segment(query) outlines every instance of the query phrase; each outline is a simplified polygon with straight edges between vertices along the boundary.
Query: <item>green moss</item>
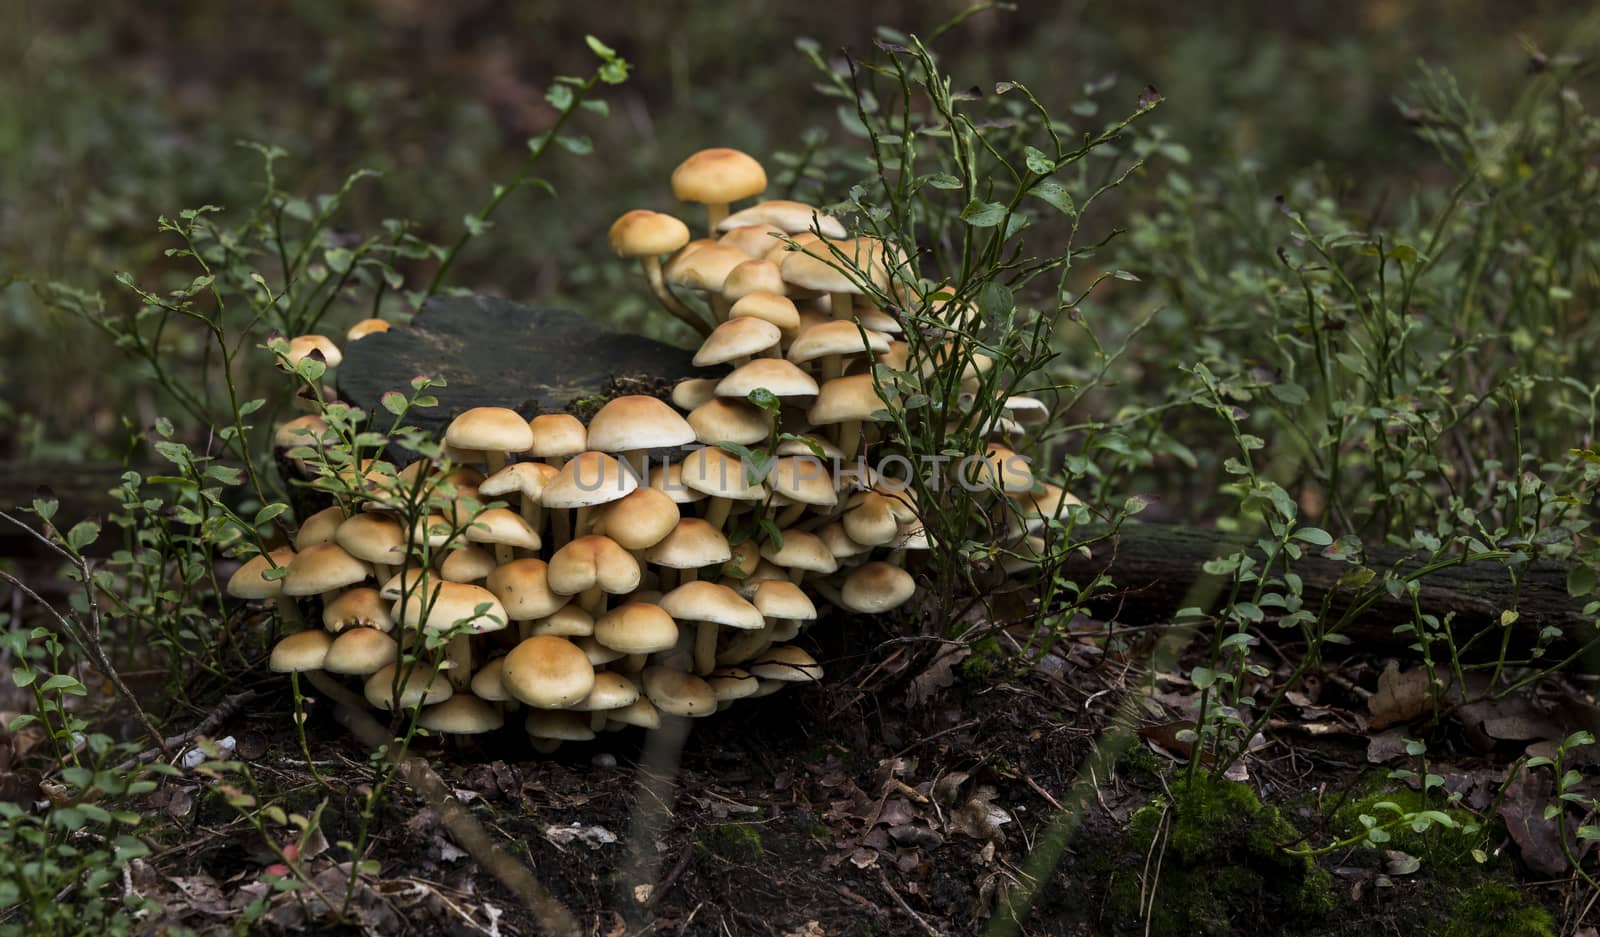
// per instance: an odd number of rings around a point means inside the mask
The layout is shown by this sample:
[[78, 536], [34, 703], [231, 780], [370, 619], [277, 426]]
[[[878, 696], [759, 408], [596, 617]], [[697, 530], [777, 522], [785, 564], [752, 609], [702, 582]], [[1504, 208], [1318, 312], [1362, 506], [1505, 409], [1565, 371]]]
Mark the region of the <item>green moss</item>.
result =
[[[1334, 907], [1333, 879], [1310, 859], [1290, 855], [1283, 848], [1301, 835], [1274, 807], [1263, 805], [1249, 786], [1200, 775], [1195, 780], [1179, 779], [1171, 787], [1173, 799], [1159, 798], [1133, 814], [1107, 895], [1105, 923], [1120, 931], [1144, 932], [1147, 914], [1151, 935], [1225, 934], [1251, 931], [1263, 920], [1318, 917]], [[1153, 900], [1145, 882], [1155, 883]]]
[[759, 829], [749, 824], [739, 823], [726, 823], [712, 826], [705, 830], [699, 840], [699, 844], [706, 852], [731, 862], [748, 862], [756, 860], [765, 854]]
[[1530, 903], [1515, 889], [1499, 883], [1485, 883], [1467, 893], [1459, 903], [1447, 924], [1435, 934], [1439, 937], [1554, 937], [1556, 932], [1553, 919], [1545, 908]]
[[602, 395], [589, 395], [574, 399], [567, 405], [566, 410], [586, 424], [591, 420], [595, 413], [609, 401], [609, 397]]
[[1359, 818], [1364, 815], [1374, 818], [1380, 825], [1390, 823], [1397, 815], [1393, 808], [1379, 805], [1392, 804], [1407, 814], [1431, 809], [1444, 813], [1455, 821], [1456, 827], [1434, 824], [1419, 832], [1408, 824], [1398, 824], [1387, 829], [1391, 837], [1385, 848], [1405, 852], [1421, 859], [1430, 872], [1448, 882], [1456, 882], [1462, 874], [1476, 875], [1479, 868], [1471, 852], [1484, 841], [1479, 818], [1467, 810], [1449, 808], [1439, 794], [1426, 797], [1419, 791], [1394, 783], [1381, 773], [1375, 773], [1366, 780], [1359, 796], [1335, 811], [1328, 827], [1337, 836], [1346, 837], [1358, 834], [1364, 829]]

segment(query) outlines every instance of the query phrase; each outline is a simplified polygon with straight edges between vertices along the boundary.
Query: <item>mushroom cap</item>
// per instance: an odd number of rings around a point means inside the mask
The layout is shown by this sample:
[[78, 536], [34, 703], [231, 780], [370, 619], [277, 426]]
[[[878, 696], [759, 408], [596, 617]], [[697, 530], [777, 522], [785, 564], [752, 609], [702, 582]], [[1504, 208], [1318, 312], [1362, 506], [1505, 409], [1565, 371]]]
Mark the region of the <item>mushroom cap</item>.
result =
[[729, 319], [749, 317], [761, 319], [775, 325], [781, 330], [794, 330], [800, 327], [800, 314], [794, 302], [778, 291], [768, 290], [759, 290], [745, 294], [733, 302], [729, 310]]
[[596, 624], [592, 616], [578, 604], [567, 604], [535, 622], [531, 634], [544, 634], [570, 638], [590, 636], [594, 634]]
[[801, 456], [810, 455], [824, 460], [843, 459], [843, 450], [824, 437], [813, 435], [795, 436], [791, 434], [790, 438], [782, 439], [776, 449], [776, 454], [780, 456]]
[[330, 441], [332, 437], [329, 424], [323, 417], [317, 414], [306, 414], [289, 420], [278, 426], [274, 432], [274, 446], [278, 449], [289, 450], [304, 446], [315, 446], [318, 440]]
[[[434, 549], [443, 548], [456, 534], [460, 527], [449, 517], [439, 513], [433, 513], [417, 519], [410, 533], [411, 544], [418, 547], [425, 545]], [[453, 507], [447, 506], [450, 511], [454, 513]]]
[[694, 431], [684, 419], [666, 403], [654, 397], [645, 395], [625, 395], [609, 400], [589, 421], [587, 440], [590, 449], [605, 452], [627, 452], [655, 448], [680, 446], [694, 441]]
[[909, 343], [898, 340], [891, 340], [887, 351], [877, 356], [876, 361], [892, 371], [903, 372], [908, 371], [910, 353]]
[[876, 306], [856, 304], [852, 309], [852, 317], [860, 322], [862, 326], [875, 332], [883, 333], [886, 346], [890, 340], [888, 335], [903, 334], [905, 328], [898, 319]]
[[443, 441], [458, 448], [482, 451], [523, 452], [533, 445], [534, 438], [528, 422], [513, 410], [503, 407], [474, 407], [460, 414], [446, 428]]
[[1029, 460], [1007, 447], [991, 443], [986, 446], [982, 464], [968, 467], [969, 478], [962, 481], [1011, 494], [1028, 493], [1034, 488], [1034, 480]]
[[593, 689], [583, 699], [573, 704], [569, 709], [579, 712], [606, 711], [619, 709], [631, 705], [641, 697], [639, 688], [630, 680], [621, 674], [603, 671], [596, 673]]
[[446, 581], [464, 583], [472, 583], [483, 579], [492, 573], [497, 567], [496, 559], [493, 553], [483, 547], [472, 544], [463, 544], [457, 543], [448, 552], [439, 566], [440, 577]]
[[427, 706], [419, 714], [418, 725], [430, 731], [459, 735], [484, 733], [498, 729], [505, 723], [501, 710], [469, 692], [456, 692], [448, 700]]
[[293, 596], [317, 595], [364, 581], [370, 573], [368, 566], [336, 544], [326, 543], [313, 546], [296, 554], [289, 564], [289, 571], [282, 581], [283, 594]]
[[720, 294], [728, 277], [734, 269], [751, 259], [747, 254], [734, 247], [711, 241], [702, 240], [691, 242], [671, 257], [664, 265], [662, 271], [664, 280], [669, 284], [691, 290], [705, 291]]
[[401, 523], [387, 516], [371, 513], [361, 513], [344, 520], [336, 529], [334, 540], [349, 554], [359, 560], [386, 565], [395, 565], [404, 561], [408, 539]]
[[360, 587], [345, 591], [331, 601], [325, 603], [322, 616], [324, 628], [329, 632], [338, 633], [348, 628], [363, 628], [387, 632], [393, 630], [394, 622], [389, 609], [391, 601], [385, 600], [376, 589], [369, 587]]
[[269, 658], [269, 670], [280, 673], [322, 670], [326, 659], [334, 640], [325, 632], [320, 630], [306, 630], [286, 636], [274, 646]]
[[694, 451], [681, 462], [681, 485], [714, 497], [750, 501], [763, 500], [766, 496], [765, 487], [759, 482], [752, 484], [748, 477], [742, 460], [718, 447], [708, 446]]
[[837, 503], [837, 491], [834, 478], [828, 465], [814, 456], [808, 455], [785, 456], [774, 459], [768, 479], [768, 484], [774, 492], [781, 494], [795, 502], [821, 506], [831, 506]]
[[[787, 235], [779, 229], [770, 225], [759, 224], [741, 227], [726, 233], [717, 238], [717, 243], [739, 250], [750, 258], [752, 262], [767, 264], [773, 268], [771, 272], [781, 281], [781, 272], [777, 269], [777, 265], [765, 260], [767, 253]], [[769, 275], [763, 271], [760, 275], [765, 280]], [[726, 295], [727, 283], [724, 283], [724, 295]], [[733, 279], [730, 271], [729, 279]]]
[[764, 680], [773, 680], [783, 682], [817, 682], [823, 677], [823, 669], [811, 655], [796, 645], [778, 645], [759, 655], [747, 668], [751, 674]]
[[717, 385], [716, 392], [718, 396], [745, 398], [754, 390], [765, 388], [777, 397], [815, 396], [820, 392], [816, 380], [793, 363], [781, 358], [762, 357], [745, 363], [724, 377]]
[[603, 645], [591, 635], [577, 638], [574, 642], [585, 654], [592, 666], [599, 667], [617, 660], [625, 656], [622, 652]]
[[299, 551], [320, 543], [335, 542], [337, 529], [345, 519], [343, 511], [338, 505], [318, 511], [306, 518], [300, 525], [295, 535], [294, 548]]
[[556, 551], [549, 561], [547, 579], [550, 590], [558, 594], [572, 595], [596, 587], [610, 594], [625, 594], [638, 588], [642, 575], [638, 561], [617, 542], [606, 536], [592, 534], [575, 539]]
[[760, 611], [728, 586], [701, 580], [696, 580], [681, 585], [664, 595], [659, 603], [662, 609], [680, 622], [703, 621], [745, 630], [761, 629], [765, 623]]
[[466, 539], [471, 542], [509, 545], [513, 547], [531, 550], [538, 550], [542, 543], [539, 535], [520, 514], [505, 508], [490, 508], [477, 514], [465, 532]]
[[366, 318], [357, 322], [347, 331], [346, 338], [348, 342], [353, 342], [372, 334], [390, 331], [391, 323], [380, 318]]
[[716, 711], [716, 698], [714, 690], [706, 681], [692, 674], [659, 666], [645, 667], [642, 676], [642, 682], [645, 695], [659, 711], [672, 715], [696, 717], [710, 715]]
[[812, 231], [815, 227], [824, 238], [846, 238], [847, 232], [843, 225], [834, 217], [823, 213], [815, 207], [801, 202], [781, 199], [770, 199], [731, 214], [717, 225], [718, 231], [731, 232], [746, 226], [769, 225], [790, 234]]
[[724, 667], [713, 671], [705, 679], [712, 689], [716, 699], [719, 703], [748, 697], [754, 695], [759, 687], [758, 679], [745, 670], [735, 667]]
[[706, 204], [725, 204], [758, 195], [765, 191], [767, 184], [766, 173], [759, 162], [747, 154], [731, 148], [707, 148], [692, 154], [675, 168], [671, 177], [671, 186], [674, 197], [682, 201]]
[[[744, 316], [723, 321], [706, 338], [695, 355], [692, 363], [698, 367], [706, 367], [725, 363], [735, 359], [757, 355], [777, 346], [781, 339], [780, 329], [766, 320], [749, 316]], [[591, 423], [591, 438], [595, 431]]]
[[1036, 490], [1015, 495], [1013, 499], [1026, 532], [1034, 532], [1046, 526], [1051, 520], [1069, 518], [1069, 508], [1083, 503], [1079, 498], [1059, 486], [1044, 481]]
[[471, 678], [470, 687], [471, 693], [480, 699], [496, 702], [509, 701], [513, 699], [504, 687], [502, 680], [503, 656], [486, 662]]
[[849, 355], [887, 352], [890, 341], [880, 333], [864, 329], [855, 322], [840, 319], [819, 322], [800, 331], [788, 348], [787, 357], [790, 361], [801, 363], [832, 355]]
[[575, 712], [535, 709], [527, 714], [524, 723], [524, 729], [532, 738], [562, 741], [588, 741], [594, 738], [595, 734], [587, 719]]
[[890, 499], [874, 491], [865, 491], [854, 496], [842, 518], [843, 529], [854, 542], [870, 546], [879, 546], [890, 543], [897, 537], [899, 525]]
[[[753, 573], [760, 560], [758, 544], [752, 540], [746, 540], [731, 546], [730, 555], [724, 566], [724, 574], [737, 579], [744, 579]], [[745, 594], [743, 590], [736, 587], [736, 591]]]
[[916, 589], [915, 580], [904, 570], [883, 561], [871, 561], [854, 570], [846, 579], [840, 591], [841, 604], [852, 611], [865, 614], [878, 614], [895, 608], [912, 598]]
[[673, 648], [678, 640], [679, 630], [674, 618], [658, 605], [642, 602], [630, 602], [607, 612], [594, 623], [594, 639], [607, 647], [625, 654], [648, 654]]
[[782, 531], [782, 548], [777, 548], [770, 541], [762, 546], [761, 555], [770, 562], [787, 569], [797, 569], [824, 574], [833, 573], [837, 568], [837, 560], [822, 539], [816, 534], [793, 528]]
[[693, 517], [683, 517], [674, 526], [669, 534], [646, 551], [645, 560], [652, 564], [674, 569], [691, 569], [725, 562], [732, 558], [731, 549], [728, 541], [721, 531], [702, 519]]
[[[848, 269], [852, 256], [851, 244], [847, 241], [826, 240], [806, 246], [803, 250], [789, 252], [780, 264], [782, 274], [786, 282], [804, 289], [830, 293], [862, 294], [862, 289], [841, 267]], [[835, 255], [835, 249], [844, 256]]]
[[792, 253], [804, 250], [823, 241], [817, 235], [808, 231], [793, 234], [789, 240], [792, 244], [788, 242], [779, 241], [763, 258], [782, 265], [784, 259]]
[[680, 512], [676, 503], [666, 492], [650, 487], [639, 487], [626, 496], [603, 507], [595, 529], [612, 539], [625, 549], [632, 551], [650, 548], [671, 534], [680, 517]]
[[637, 209], [625, 213], [616, 220], [609, 229], [608, 238], [611, 247], [618, 257], [633, 258], [669, 254], [685, 245], [691, 237], [688, 227], [680, 220], [670, 215], [649, 210]]
[[683, 411], [691, 411], [708, 401], [715, 398], [715, 389], [718, 379], [706, 378], [691, 378], [681, 381], [675, 385], [671, 395], [672, 403]]
[[587, 448], [587, 431], [583, 423], [574, 415], [567, 413], [547, 413], [529, 420], [528, 425], [533, 434], [534, 442], [523, 451], [537, 458], [564, 458], [578, 454]]
[[[504, 629], [509, 621], [505, 608], [492, 592], [482, 587], [466, 583], [439, 581], [432, 585], [433, 596], [431, 603], [426, 602], [423, 589], [414, 589], [411, 595], [398, 600], [400, 621], [404, 628], [420, 628], [432, 632], [449, 631], [461, 621], [470, 633], [479, 634]], [[482, 613], [478, 611], [479, 606], [487, 606]]]
[[542, 503], [546, 508], [567, 509], [588, 507], [620, 499], [639, 487], [639, 479], [631, 469], [610, 455], [597, 451], [583, 451], [567, 462], [555, 478], [546, 485], [541, 496]]
[[453, 688], [443, 671], [435, 673], [427, 663], [419, 661], [410, 668], [396, 698], [394, 685], [398, 664], [389, 664], [369, 676], [364, 685], [364, 694], [368, 702], [377, 709], [388, 710], [396, 708], [406, 709], [445, 701], [454, 695]]
[[391, 602], [400, 599], [405, 592], [420, 593], [423, 588], [429, 588], [441, 579], [437, 571], [411, 563], [402, 568], [379, 586], [379, 593], [382, 598]]
[[595, 683], [595, 671], [583, 649], [572, 642], [560, 637], [541, 635], [523, 640], [505, 656], [502, 666], [502, 682], [511, 695], [528, 705], [543, 709], [565, 708], [582, 699], [589, 693]]
[[566, 597], [552, 592], [548, 582], [548, 567], [544, 561], [536, 558], [521, 558], [499, 566], [488, 575], [485, 585], [501, 602], [511, 620], [519, 621], [540, 619], [550, 616], [566, 604]]
[[319, 353], [327, 367], [332, 368], [336, 367], [342, 362], [342, 353], [335, 343], [326, 336], [318, 334], [308, 334], [290, 338], [287, 360], [292, 367], [314, 352]]
[[862, 544], [850, 537], [844, 528], [842, 522], [834, 521], [821, 529], [819, 536], [837, 559], [841, 560], [869, 553], [873, 548], [869, 545]]
[[815, 426], [829, 425], [851, 421], [870, 421], [878, 419], [875, 414], [889, 409], [889, 405], [879, 396], [872, 373], [865, 373], [845, 376], [828, 381], [823, 385], [807, 415], [809, 422]]
[[732, 269], [723, 283], [722, 298], [731, 303], [757, 292], [785, 296], [789, 293], [789, 286], [782, 280], [780, 269], [776, 263], [762, 259], [752, 259]]
[[326, 654], [322, 669], [336, 674], [368, 675], [398, 660], [398, 645], [395, 640], [383, 632], [369, 627], [358, 627], [344, 631], [332, 643]]
[[284, 580], [282, 576], [268, 580], [262, 575], [273, 568], [290, 566], [295, 556], [295, 551], [287, 546], [271, 550], [268, 554], [258, 554], [243, 563], [230, 577], [225, 587], [228, 594], [236, 598], [251, 600], [277, 597], [283, 593]]
[[754, 594], [753, 603], [765, 618], [792, 620], [815, 620], [818, 614], [813, 602], [797, 584], [782, 580], [766, 580], [759, 583]]
[[656, 465], [651, 468], [649, 474], [649, 487], [660, 490], [679, 505], [701, 501], [707, 497], [706, 493], [691, 488], [683, 483], [683, 463], [673, 463], [669, 465]]
[[509, 464], [483, 480], [478, 487], [480, 495], [498, 498], [514, 494], [537, 503], [546, 484], [556, 476], [559, 470], [543, 463], [523, 461]]
[[660, 727], [660, 713], [647, 697], [642, 696], [632, 704], [607, 712], [608, 721], [652, 730]]

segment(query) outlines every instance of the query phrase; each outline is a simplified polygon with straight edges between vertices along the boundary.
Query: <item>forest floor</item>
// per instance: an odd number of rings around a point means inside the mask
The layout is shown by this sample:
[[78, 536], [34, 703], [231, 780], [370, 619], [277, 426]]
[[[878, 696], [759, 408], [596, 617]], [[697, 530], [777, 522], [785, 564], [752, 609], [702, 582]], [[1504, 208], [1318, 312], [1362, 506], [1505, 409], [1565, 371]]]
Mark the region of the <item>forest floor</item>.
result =
[[[1033, 667], [1006, 669], [957, 651], [907, 673], [908, 644], [857, 653], [835, 648], [825, 684], [748, 702], [692, 725], [677, 772], [641, 771], [642, 741], [636, 729], [537, 756], [511, 728], [465, 747], [422, 740], [417, 750], [506, 849], [526, 863], [590, 934], [954, 935], [983, 933], [1033, 874], [1029, 855], [1065, 843], [1020, 932], [1027, 934], [1541, 934], [1542, 905], [1559, 933], [1593, 935], [1595, 894], [1570, 876], [1551, 825], [1538, 823], [1550, 781], [1524, 771], [1505, 783], [1519, 754], [1551, 729], [1549, 714], [1583, 704], [1581, 692], [1554, 690], [1428, 728], [1372, 727], [1408, 714], [1404, 682], [1378, 658], [1344, 660], [1292, 690], [1283, 716], [1228, 774], [1248, 784], [1185, 785], [1182, 730], [1199, 694], [1181, 678], [1161, 677], [1146, 691], [1140, 632], [1107, 644], [1104, 630], [1060, 642]], [[281, 857], [194, 771], [168, 781], [151, 799], [145, 835], [162, 845], [130, 869], [123, 886], [163, 905], [148, 929], [181, 924], [203, 934], [233, 932], [247, 905], [261, 900], [260, 932], [537, 934], [531, 913], [449, 838], [436, 812], [397, 781], [373, 822], [372, 868], [358, 875], [344, 927], [331, 930], [323, 898], [344, 905], [351, 871], [339, 841], [353, 839], [374, 771], [363, 748], [325, 714], [306, 723], [315, 778], [297, 744], [288, 692], [263, 682], [263, 701], [226, 720], [214, 735], [233, 737], [259, 798], [321, 820], [296, 857], [317, 887], [275, 892], [271, 874]], [[1351, 845], [1308, 862], [1283, 850], [1342, 839], [1379, 800], [1417, 806], [1419, 795], [1385, 775], [1409, 763], [1401, 736], [1432, 738], [1429, 771], [1462, 796], [1449, 814], [1484, 831], [1396, 831], [1390, 850]], [[1097, 744], [1137, 721], [1129, 749], [1075, 801], [1072, 792]], [[671, 811], [659, 835], [638, 835], [640, 816], [664, 805]], [[1067, 805], [1082, 803], [1069, 838], [1051, 831]], [[1190, 805], [1179, 822], [1166, 806], [1175, 799]]]

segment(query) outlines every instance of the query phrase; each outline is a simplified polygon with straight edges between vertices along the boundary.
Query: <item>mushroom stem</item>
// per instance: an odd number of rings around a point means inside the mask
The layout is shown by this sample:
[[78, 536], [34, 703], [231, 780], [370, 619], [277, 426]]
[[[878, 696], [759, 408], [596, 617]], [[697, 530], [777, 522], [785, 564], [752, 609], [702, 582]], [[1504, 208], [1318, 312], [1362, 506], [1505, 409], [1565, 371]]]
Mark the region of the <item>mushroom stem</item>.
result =
[[293, 597], [279, 593], [275, 598], [275, 604], [278, 617], [282, 623], [294, 626], [294, 631], [303, 630], [307, 625]]
[[850, 461], [854, 459], [860, 447], [862, 432], [861, 420], [852, 420], [840, 423], [838, 443], [843, 451], [843, 461]]
[[824, 382], [834, 380], [844, 375], [845, 369], [844, 355], [833, 354], [824, 356], [822, 364], [822, 374]]
[[706, 203], [708, 222], [708, 237], [713, 239], [717, 238], [717, 227], [729, 215], [729, 203]]
[[523, 518], [536, 533], [542, 533], [543, 519], [543, 513], [542, 506], [539, 501], [524, 494], [521, 496], [520, 513]]
[[587, 534], [592, 524], [592, 508], [586, 505], [578, 508], [576, 518], [573, 527], [573, 537], [581, 537]]
[[710, 673], [716, 666], [715, 657], [718, 627], [714, 622], [702, 621], [696, 624], [694, 651], [694, 668], [696, 673], [702, 675]]
[[504, 565], [511, 562], [514, 558], [513, 549], [509, 544], [502, 544], [496, 543], [493, 548], [497, 565]]
[[659, 258], [653, 255], [648, 255], [640, 258], [640, 263], [652, 292], [660, 304], [671, 314], [703, 336], [709, 334], [711, 330], [700, 316], [683, 304], [671, 291], [664, 281]]
[[552, 519], [552, 541], [551, 548], [553, 552], [572, 540], [571, 517], [568, 511], [558, 509], [553, 512]]
[[838, 292], [829, 293], [831, 314], [834, 319], [847, 321], [853, 318], [853, 305], [850, 293]]
[[483, 454], [486, 467], [486, 475], [492, 475], [501, 470], [507, 465], [505, 452], [493, 450], [484, 450]]
[[720, 531], [728, 517], [732, 507], [732, 499], [726, 498], [713, 497], [705, 515], [704, 520], [713, 528]]
[[621, 670], [626, 673], [633, 674], [637, 674], [643, 669], [647, 662], [647, 655], [643, 654], [628, 654], [620, 662]]
[[450, 639], [446, 652], [449, 668], [446, 674], [448, 680], [455, 689], [462, 690], [470, 686], [472, 674], [472, 652], [469, 634], [458, 634]]
[[774, 522], [780, 529], [786, 529], [795, 523], [803, 514], [807, 505], [801, 502], [796, 502], [784, 508], [776, 517]]
[[603, 731], [607, 718], [607, 710], [596, 710], [591, 713], [590, 720], [590, 727], [592, 731], [597, 733]]
[[337, 704], [350, 707], [358, 712], [370, 708], [365, 701], [322, 670], [313, 670], [302, 673], [311, 685], [325, 696]]
[[606, 601], [605, 594], [601, 586], [595, 585], [580, 594], [579, 601], [580, 607], [594, 617], [598, 618], [604, 613]]

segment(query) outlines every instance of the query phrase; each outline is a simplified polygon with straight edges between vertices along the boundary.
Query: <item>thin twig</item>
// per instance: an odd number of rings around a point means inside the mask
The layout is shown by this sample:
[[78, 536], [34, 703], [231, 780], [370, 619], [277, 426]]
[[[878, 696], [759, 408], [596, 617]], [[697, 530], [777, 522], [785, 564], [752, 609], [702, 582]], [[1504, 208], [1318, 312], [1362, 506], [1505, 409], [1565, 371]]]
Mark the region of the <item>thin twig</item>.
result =
[[909, 916], [931, 937], [944, 937], [943, 932], [930, 923], [911, 907], [893, 887], [890, 883], [885, 872], [880, 867], [879, 875], [882, 888], [891, 896], [898, 906]]
[[186, 732], [166, 738], [162, 747], [148, 749], [116, 766], [115, 772], [127, 772], [138, 765], [145, 764], [191, 743], [198, 738], [210, 735], [247, 704], [253, 701], [259, 694], [254, 690], [245, 690], [225, 698], [200, 722]]
[[333, 714], [337, 721], [371, 749], [384, 751], [402, 778], [439, 816], [442, 824], [456, 842], [481, 866], [487, 870], [523, 902], [546, 933], [563, 937], [578, 937], [582, 932], [578, 921], [526, 866], [504, 851], [454, 795], [425, 759], [414, 754], [401, 755], [391, 741], [389, 732], [368, 714], [362, 701], [350, 691], [315, 670], [306, 674], [311, 683], [333, 703]]

